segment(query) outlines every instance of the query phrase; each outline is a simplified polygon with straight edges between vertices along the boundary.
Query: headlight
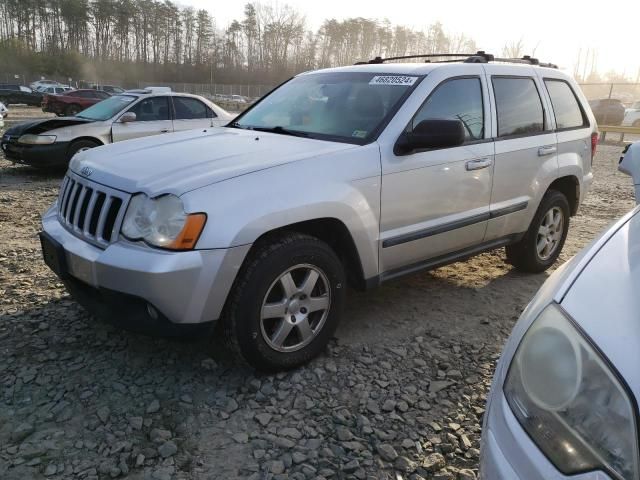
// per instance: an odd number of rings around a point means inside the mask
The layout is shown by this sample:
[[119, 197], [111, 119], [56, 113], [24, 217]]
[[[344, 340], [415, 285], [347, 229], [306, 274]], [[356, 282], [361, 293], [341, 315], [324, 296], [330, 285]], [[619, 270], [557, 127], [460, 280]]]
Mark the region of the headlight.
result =
[[622, 383], [607, 362], [581, 334], [558, 305], [550, 304], [538, 317], [524, 336], [515, 354], [504, 385], [504, 392], [510, 408], [522, 426], [541, 450], [563, 474], [568, 475], [602, 469], [615, 479], [638, 479], [639, 469], [635, 406]]
[[26, 134], [18, 137], [18, 143], [24, 144], [39, 145], [44, 145], [53, 144], [56, 139], [56, 135], [44, 135]]
[[137, 194], [132, 197], [126, 212], [121, 231], [124, 236], [131, 240], [143, 240], [150, 245], [169, 249], [180, 250], [193, 249], [204, 227], [206, 220], [206, 215], [202, 213], [192, 214], [186, 214], [181, 199], [174, 195], [163, 195], [155, 198], [151, 198], [144, 194]]

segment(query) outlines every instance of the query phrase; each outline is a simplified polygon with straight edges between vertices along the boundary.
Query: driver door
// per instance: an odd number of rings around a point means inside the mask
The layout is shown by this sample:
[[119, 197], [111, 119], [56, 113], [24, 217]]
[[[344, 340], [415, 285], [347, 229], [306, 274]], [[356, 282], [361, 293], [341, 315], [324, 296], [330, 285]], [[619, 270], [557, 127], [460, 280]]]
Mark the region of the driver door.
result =
[[463, 145], [448, 148], [432, 149], [396, 155], [391, 144], [382, 148], [382, 174], [380, 268], [384, 276], [390, 278], [398, 274], [419, 269], [448, 255], [454, 255], [482, 243], [490, 214], [489, 209], [492, 188], [494, 145], [488, 136], [490, 131], [490, 113], [485, 77], [479, 67], [469, 65], [469, 75], [451, 78], [441, 78], [437, 72], [431, 73], [425, 82], [431, 92], [417, 110], [406, 128], [407, 132], [424, 119], [459, 119], [465, 127], [466, 139]]
[[173, 132], [173, 123], [170, 113], [170, 98], [166, 96], [157, 96], [142, 99], [129, 108], [126, 112], [131, 112], [136, 114], [136, 120], [131, 122], [123, 123], [118, 120], [112, 124], [112, 133], [113, 141], [117, 142], [136, 138]]

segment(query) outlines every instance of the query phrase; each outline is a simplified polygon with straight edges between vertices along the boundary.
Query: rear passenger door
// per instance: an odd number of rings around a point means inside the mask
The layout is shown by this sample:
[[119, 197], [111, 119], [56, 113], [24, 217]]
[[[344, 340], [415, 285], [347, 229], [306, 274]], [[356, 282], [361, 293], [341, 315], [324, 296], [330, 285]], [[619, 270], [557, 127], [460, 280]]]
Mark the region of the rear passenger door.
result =
[[141, 99], [126, 111], [136, 113], [136, 120], [132, 122], [123, 123], [116, 119], [112, 126], [112, 136], [114, 142], [147, 136], [173, 132], [173, 124], [170, 114], [170, 98], [166, 96], [158, 96]]
[[[580, 102], [577, 93], [572, 85], [564, 79], [547, 76], [542, 77], [552, 108], [554, 116], [558, 150], [559, 177], [575, 177], [577, 186], [578, 179], [583, 183], [588, 183], [587, 178], [590, 174], [592, 165], [591, 148], [591, 141], [592, 129], [589, 119]], [[568, 199], [571, 205], [573, 199]]]
[[548, 104], [542, 90], [544, 87], [534, 71], [534, 67], [517, 67], [490, 64], [485, 66], [488, 78], [496, 122], [494, 122], [495, 154], [494, 178], [489, 219], [485, 240], [488, 241], [521, 233], [526, 231], [548, 186], [557, 176], [558, 168], [556, 135], [554, 131]]
[[206, 128], [212, 126], [212, 122], [216, 115], [210, 108], [201, 101], [195, 98], [175, 96], [172, 98], [174, 110], [174, 131], [180, 131], [193, 129]]

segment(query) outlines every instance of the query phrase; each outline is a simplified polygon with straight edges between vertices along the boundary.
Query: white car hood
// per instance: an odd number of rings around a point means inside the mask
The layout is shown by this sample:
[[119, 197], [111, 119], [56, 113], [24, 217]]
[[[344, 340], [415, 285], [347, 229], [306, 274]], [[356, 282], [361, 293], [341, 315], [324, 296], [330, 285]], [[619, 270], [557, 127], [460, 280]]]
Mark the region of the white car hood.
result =
[[323, 141], [305, 138], [230, 128], [208, 128], [142, 138], [108, 145], [76, 154], [70, 165], [70, 169], [79, 175], [88, 176], [93, 181], [131, 193], [144, 192], [153, 195], [168, 193], [179, 195], [198, 188], [249, 173], [304, 159], [357, 147], [351, 144]]
[[575, 280], [562, 301], [562, 306], [608, 358], [627, 382], [638, 400], [640, 397], [640, 319], [640, 215], [636, 209], [636, 214], [620, 227], [592, 258]]

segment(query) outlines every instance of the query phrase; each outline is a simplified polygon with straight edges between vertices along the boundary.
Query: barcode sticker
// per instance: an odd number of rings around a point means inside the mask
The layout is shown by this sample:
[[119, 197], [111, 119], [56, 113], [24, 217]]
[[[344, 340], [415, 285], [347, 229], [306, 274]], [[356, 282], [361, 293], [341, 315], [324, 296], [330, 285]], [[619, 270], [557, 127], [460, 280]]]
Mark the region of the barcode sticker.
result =
[[393, 85], [410, 86], [414, 84], [418, 77], [412, 76], [374, 76], [369, 83], [371, 85]]

